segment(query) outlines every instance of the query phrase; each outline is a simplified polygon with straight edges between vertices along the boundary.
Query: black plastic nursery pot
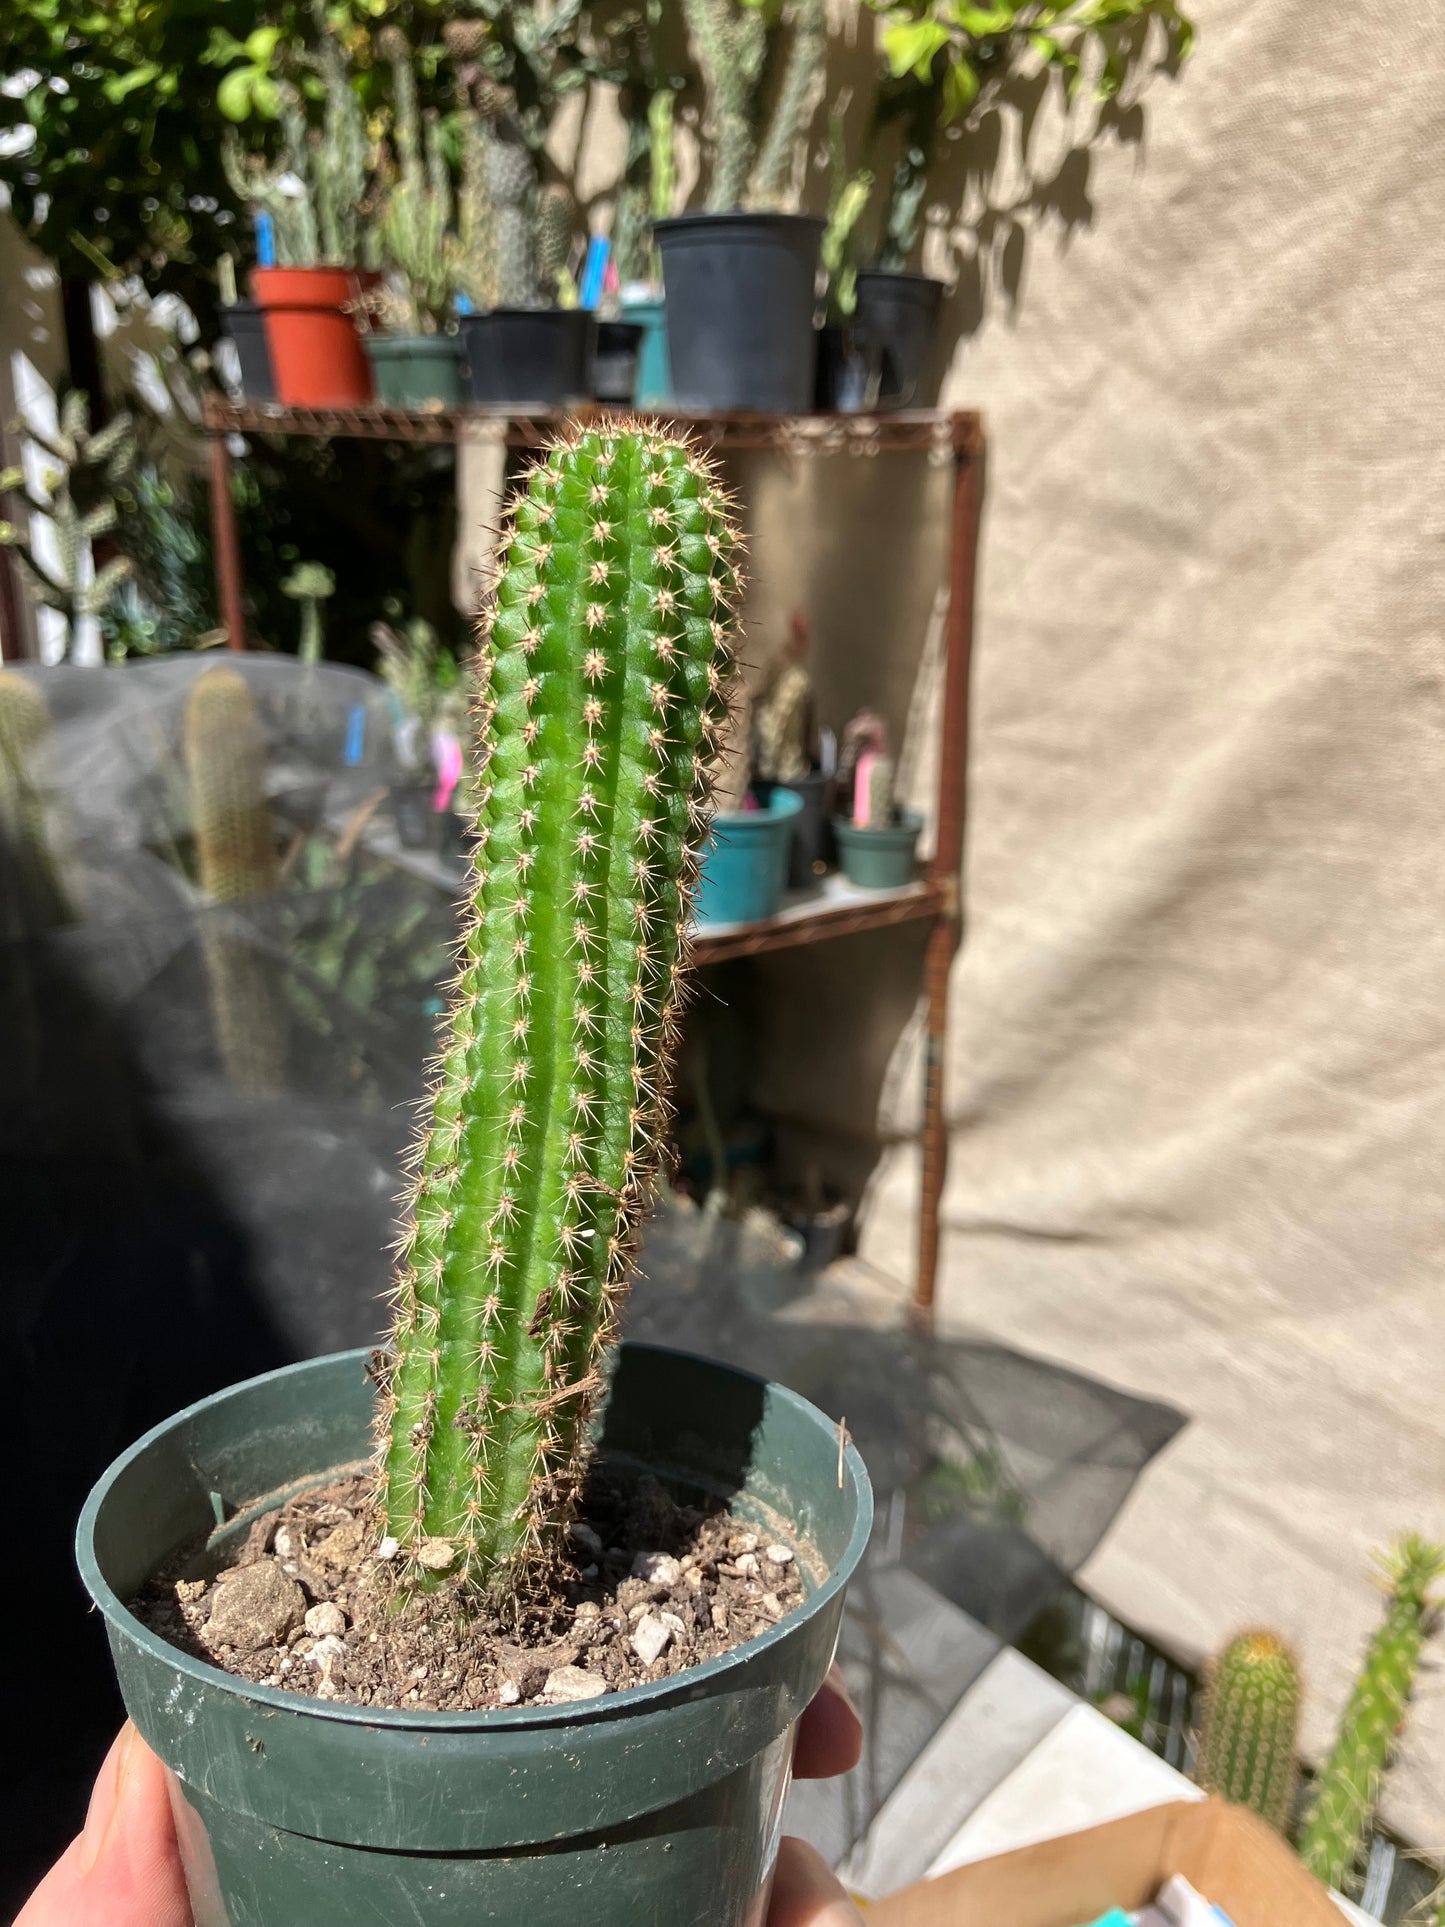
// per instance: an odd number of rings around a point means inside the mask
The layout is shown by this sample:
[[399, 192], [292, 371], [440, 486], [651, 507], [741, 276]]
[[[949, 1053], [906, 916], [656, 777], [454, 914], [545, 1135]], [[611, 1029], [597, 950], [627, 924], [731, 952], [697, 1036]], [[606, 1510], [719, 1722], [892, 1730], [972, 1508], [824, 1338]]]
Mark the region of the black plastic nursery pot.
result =
[[625, 320], [601, 320], [597, 322], [591, 384], [593, 399], [609, 404], [623, 405], [632, 403], [636, 386], [639, 352], [645, 331], [644, 323]]
[[860, 413], [876, 406], [880, 377], [880, 352], [853, 326], [829, 324], [818, 330], [815, 406], [820, 412], [841, 413]]
[[863, 269], [857, 274], [854, 326], [881, 358], [877, 405], [883, 407], [926, 406], [929, 397], [922, 391], [944, 290], [942, 282], [920, 274]]
[[689, 214], [654, 224], [663, 267], [673, 400], [684, 408], [804, 413], [814, 406], [816, 339], [813, 316], [822, 220], [811, 216], [738, 212]]
[[721, 1657], [660, 1681], [571, 1705], [454, 1713], [393, 1711], [315, 1700], [248, 1683], [164, 1643], [125, 1604], [172, 1551], [212, 1529], [213, 1543], [241, 1538], [257, 1516], [367, 1458], [373, 1397], [360, 1350], [284, 1368], [199, 1402], [153, 1430], [110, 1468], [88, 1498], [76, 1541], [82, 1578], [103, 1614], [128, 1714], [173, 1775], [173, 1804], [197, 1927], [356, 1927], [360, 1921], [425, 1923], [425, 1927], [760, 1927], [777, 1844], [795, 1721], [821, 1683], [835, 1650], [846, 1584], [868, 1542], [872, 1505], [865, 1468], [831, 1421], [794, 1393], [717, 1364], [643, 1346], [624, 1346], [600, 1430], [602, 1452], [652, 1473], [682, 1495], [723, 1497], [737, 1516], [793, 1539], [809, 1592], [805, 1602], [766, 1633]]
[[594, 315], [582, 309], [500, 308], [463, 317], [461, 325], [471, 397], [479, 405], [506, 407], [544, 407], [565, 405], [588, 398], [594, 327]]
[[752, 787], [765, 808], [775, 790], [784, 789], [800, 798], [802, 808], [791, 818], [787, 878], [787, 888], [804, 889], [816, 886], [821, 872], [836, 855], [831, 818], [836, 783], [833, 777], [816, 771], [795, 780], [775, 783], [756, 779]]
[[239, 299], [225, 310], [225, 332], [236, 349], [242, 396], [248, 402], [275, 403], [276, 391], [262, 308], [256, 301]]

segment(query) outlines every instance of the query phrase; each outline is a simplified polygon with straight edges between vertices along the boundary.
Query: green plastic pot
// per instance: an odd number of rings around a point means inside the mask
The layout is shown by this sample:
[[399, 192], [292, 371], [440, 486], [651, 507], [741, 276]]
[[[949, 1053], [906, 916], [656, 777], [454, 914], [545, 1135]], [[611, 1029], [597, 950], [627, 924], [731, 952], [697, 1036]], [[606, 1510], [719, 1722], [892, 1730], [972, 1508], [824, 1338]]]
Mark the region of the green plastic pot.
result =
[[371, 366], [376, 400], [384, 406], [411, 410], [440, 403], [448, 407], [460, 406], [463, 398], [462, 347], [457, 337], [443, 334], [388, 335], [368, 335], [364, 345]]
[[923, 819], [915, 813], [901, 811], [899, 822], [886, 828], [859, 828], [849, 819], [834, 817], [834, 828], [842, 869], [848, 882], [865, 889], [895, 889], [909, 884], [914, 878], [916, 845], [923, 826]]
[[793, 1726], [832, 1662], [847, 1582], [868, 1540], [872, 1507], [865, 1469], [829, 1419], [795, 1394], [724, 1366], [643, 1346], [624, 1346], [602, 1424], [603, 1450], [652, 1471], [681, 1494], [714, 1493], [771, 1535], [787, 1520], [817, 1556], [807, 1600], [772, 1629], [729, 1654], [662, 1681], [568, 1706], [453, 1713], [390, 1711], [303, 1698], [235, 1678], [164, 1643], [124, 1603], [170, 1553], [226, 1516], [213, 1541], [238, 1539], [258, 1514], [368, 1457], [373, 1397], [361, 1350], [289, 1367], [205, 1399], [153, 1430], [110, 1468], [88, 1498], [77, 1533], [80, 1572], [105, 1621], [127, 1711], [168, 1768], [196, 1927], [401, 1927], [579, 1927], [755, 1927], [763, 1916], [788, 1780]]

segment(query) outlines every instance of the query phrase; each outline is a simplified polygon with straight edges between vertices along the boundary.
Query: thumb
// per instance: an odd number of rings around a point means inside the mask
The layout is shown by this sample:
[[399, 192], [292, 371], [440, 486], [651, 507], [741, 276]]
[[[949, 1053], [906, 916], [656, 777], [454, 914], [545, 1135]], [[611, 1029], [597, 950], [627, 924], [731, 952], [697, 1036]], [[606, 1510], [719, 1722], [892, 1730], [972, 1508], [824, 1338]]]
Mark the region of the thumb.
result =
[[802, 1840], [786, 1837], [781, 1841], [766, 1927], [861, 1927], [861, 1916], [819, 1855]]
[[17, 1919], [13, 1927], [192, 1927], [192, 1915], [175, 1839], [164, 1769], [128, 1721], [104, 1761], [94, 1788], [84, 1829], [41, 1883]]

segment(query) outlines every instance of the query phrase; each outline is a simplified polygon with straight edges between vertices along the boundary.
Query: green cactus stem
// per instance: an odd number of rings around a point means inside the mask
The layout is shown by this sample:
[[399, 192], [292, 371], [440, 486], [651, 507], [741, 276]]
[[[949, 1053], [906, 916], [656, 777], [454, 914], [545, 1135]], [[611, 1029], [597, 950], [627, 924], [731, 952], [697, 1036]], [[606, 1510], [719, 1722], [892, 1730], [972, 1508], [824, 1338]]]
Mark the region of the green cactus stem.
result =
[[1284, 1832], [1291, 1818], [1299, 1774], [1297, 1752], [1302, 1686], [1297, 1658], [1285, 1642], [1268, 1630], [1247, 1630], [1229, 1642], [1210, 1667], [1195, 1778], [1206, 1791], [1254, 1811], [1277, 1832]]
[[385, 1530], [401, 1542], [407, 1583], [487, 1588], [501, 1600], [517, 1598], [553, 1555], [574, 1496], [584, 1428], [614, 1332], [660, 1153], [686, 961], [685, 916], [707, 818], [706, 756], [726, 708], [734, 537], [728, 506], [700, 455], [675, 437], [634, 426], [577, 431], [542, 460], [513, 504], [478, 670], [481, 781], [470, 905], [435, 1084], [415, 1154], [416, 1173], [401, 1252], [390, 1371], [379, 1419], [379, 1486]]
[[769, 124], [748, 184], [747, 201], [753, 207], [774, 211], [782, 206], [790, 188], [796, 160], [802, 154], [815, 105], [827, 51], [826, 0], [795, 0], [788, 55]]
[[452, 233], [453, 197], [449, 167], [441, 151], [438, 115], [431, 111], [422, 116], [410, 45], [400, 27], [386, 26], [378, 37], [378, 50], [391, 67], [394, 109], [394, 157], [388, 155], [383, 182], [383, 204], [378, 227], [381, 259], [401, 281], [397, 319], [400, 332], [435, 332], [446, 317], [457, 276], [457, 241]]
[[562, 183], [545, 184], [537, 193], [534, 220], [536, 277], [538, 291], [544, 301], [558, 301], [569, 278], [569, 264], [576, 214], [575, 202], [569, 190]]
[[497, 86], [485, 76], [478, 62], [486, 44], [485, 23], [475, 20], [448, 21], [443, 36], [453, 70], [456, 111], [460, 130], [460, 182], [457, 203], [457, 243], [456, 286], [477, 309], [495, 305], [497, 276], [495, 214], [488, 182], [492, 114]]
[[1341, 1890], [1354, 1874], [1369, 1831], [1382, 1782], [1404, 1724], [1422, 1648], [1438, 1609], [1430, 1591], [1445, 1574], [1445, 1548], [1406, 1534], [1377, 1562], [1390, 1599], [1384, 1622], [1372, 1640], [1344, 1713], [1336, 1744], [1318, 1780], [1300, 1842], [1300, 1855], [1306, 1866], [1325, 1884]]
[[537, 299], [537, 269], [533, 224], [530, 204], [535, 178], [534, 162], [526, 146], [508, 130], [499, 127], [488, 147], [488, 187], [495, 224], [496, 271], [496, 299], [500, 307], [534, 306]]
[[795, 782], [809, 774], [811, 767], [810, 744], [813, 704], [813, 682], [802, 659], [808, 641], [807, 623], [799, 612], [793, 616], [789, 645], [776, 659], [754, 705], [754, 773], [764, 781]]
[[73, 921], [73, 912], [49, 839], [44, 802], [34, 780], [34, 764], [52, 732], [48, 706], [41, 691], [19, 671], [0, 668], [0, 939], [29, 939]]

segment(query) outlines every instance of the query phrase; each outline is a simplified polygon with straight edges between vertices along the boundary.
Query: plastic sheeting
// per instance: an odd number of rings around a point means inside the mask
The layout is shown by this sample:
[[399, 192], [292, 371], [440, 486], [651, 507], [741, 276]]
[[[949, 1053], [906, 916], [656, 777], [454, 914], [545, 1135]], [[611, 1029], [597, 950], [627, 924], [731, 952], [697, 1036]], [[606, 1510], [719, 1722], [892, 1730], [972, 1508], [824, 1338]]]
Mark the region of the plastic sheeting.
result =
[[[264, 741], [266, 807], [275, 872], [266, 892], [213, 903], [199, 886], [197, 782], [214, 775], [186, 756], [188, 704], [216, 657], [22, 673], [44, 694], [52, 721], [27, 768], [67, 915], [0, 946], [0, 1237], [6, 1315], [19, 1349], [5, 1410], [26, 1475], [7, 1520], [35, 1567], [22, 1599], [28, 1667], [16, 1681], [20, 1729], [35, 1736], [26, 1782], [11, 1794], [16, 1891], [77, 1824], [83, 1782], [117, 1716], [102, 1639], [72, 1578], [69, 1539], [84, 1492], [116, 1451], [170, 1411], [220, 1385], [298, 1356], [374, 1341], [380, 1335], [400, 1160], [440, 1005], [462, 872], [458, 856], [401, 848], [391, 820], [392, 718], [382, 685], [360, 673], [257, 657], [223, 663], [250, 686]], [[1141, 1466], [1175, 1428], [1174, 1415], [1001, 1350], [787, 1319], [803, 1280], [779, 1243], [682, 1205], [663, 1212], [649, 1240], [630, 1329], [782, 1376], [846, 1421], [868, 1457], [880, 1494], [880, 1532], [864, 1597], [883, 1597], [896, 1570], [1008, 1634], [1020, 1629], [1092, 1547]], [[841, 1852], [967, 1683], [939, 1654], [895, 1656], [888, 1612], [862, 1609], [850, 1628], [849, 1659], [877, 1699], [871, 1759], [820, 1831]], [[16, 875], [13, 816], [0, 881]]]

